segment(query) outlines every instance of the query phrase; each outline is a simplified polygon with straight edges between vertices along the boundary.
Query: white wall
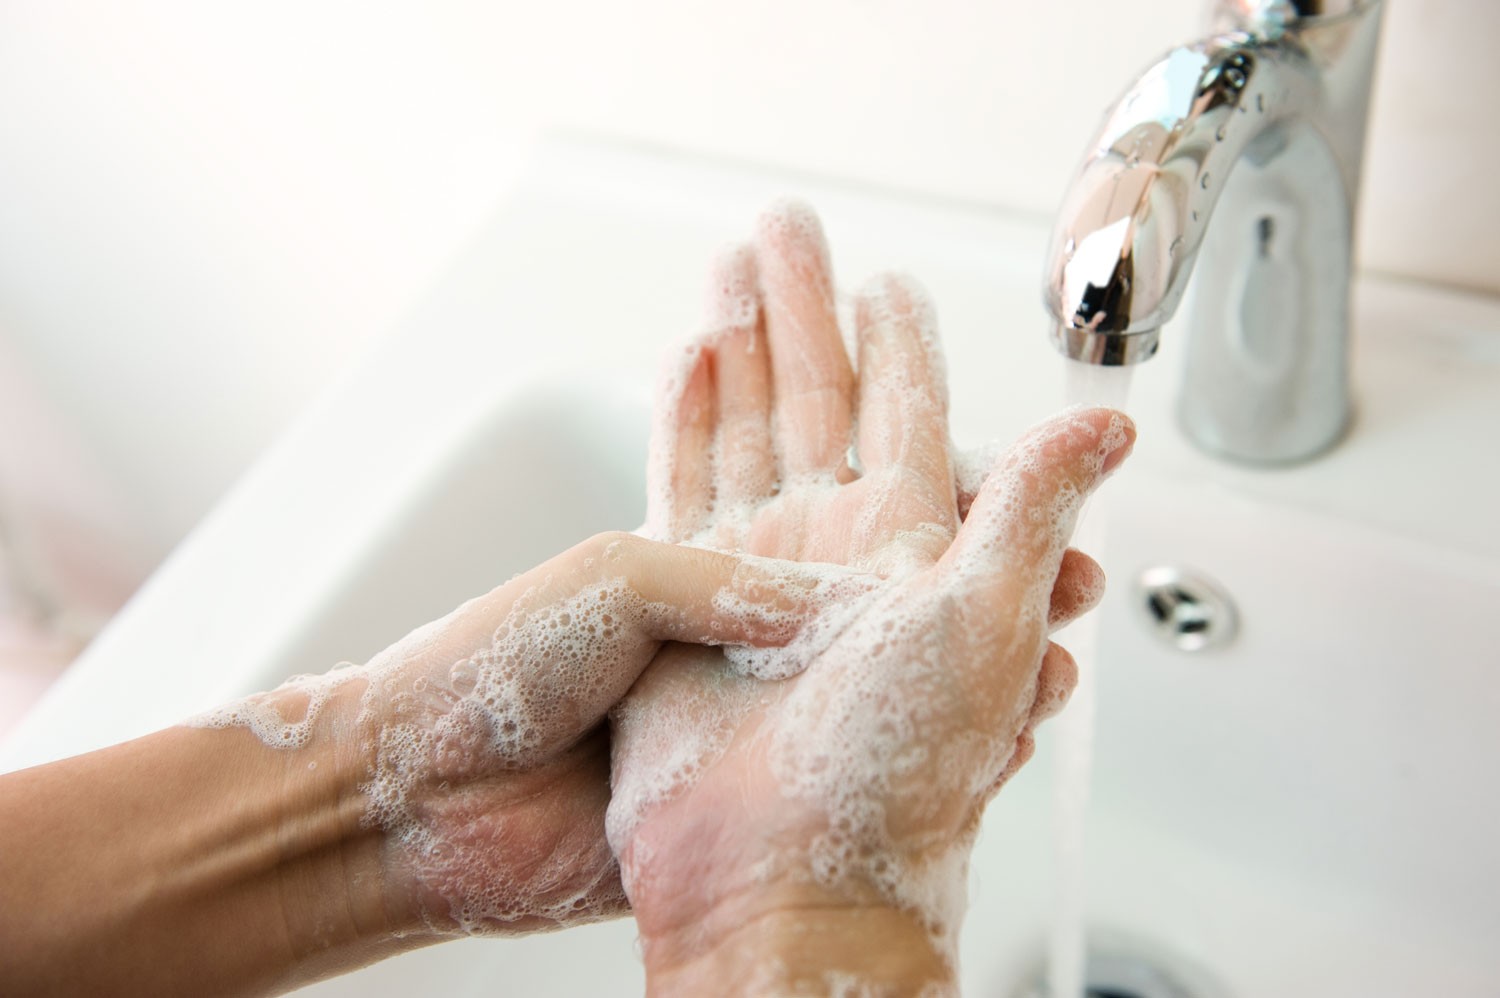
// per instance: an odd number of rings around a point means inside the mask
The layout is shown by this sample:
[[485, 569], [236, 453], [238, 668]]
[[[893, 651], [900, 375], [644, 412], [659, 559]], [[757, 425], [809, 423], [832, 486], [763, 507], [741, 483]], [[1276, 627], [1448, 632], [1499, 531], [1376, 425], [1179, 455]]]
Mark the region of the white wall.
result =
[[[1042, 214], [1050, 212], [1103, 105], [1157, 52], [1192, 35], [1202, 19], [1199, 0], [1035, 4], [875, 0], [464, 2], [391, 3], [18, 0], [0, 7], [0, 367], [33, 389], [33, 402], [0, 401], [0, 514], [24, 535], [44, 518], [48, 483], [74, 492], [74, 518], [100, 526], [113, 577], [137, 578], [177, 540], [320, 385], [410, 303], [502, 193], [531, 128], [557, 125]], [[1481, 108], [1491, 87], [1488, 46], [1500, 33], [1500, 5], [1460, 0], [1395, 1], [1389, 13], [1366, 179], [1362, 259], [1376, 269], [1500, 292], [1500, 201], [1486, 181], [1500, 148]]]

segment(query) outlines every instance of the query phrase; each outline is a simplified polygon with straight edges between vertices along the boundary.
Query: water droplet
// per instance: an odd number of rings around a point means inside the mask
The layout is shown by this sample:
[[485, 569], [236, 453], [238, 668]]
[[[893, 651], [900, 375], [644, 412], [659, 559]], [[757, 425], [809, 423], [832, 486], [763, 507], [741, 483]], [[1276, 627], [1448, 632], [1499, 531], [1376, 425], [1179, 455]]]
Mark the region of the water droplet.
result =
[[1257, 112], [1264, 113], [1265, 109], [1264, 94], [1257, 94], [1256, 100], [1257, 108]]
[[1198, 211], [1195, 210], [1191, 212], [1191, 218], [1193, 222], [1198, 222], [1200, 216]]
[[1237, 68], [1231, 67], [1225, 71], [1224, 76], [1225, 80], [1232, 88], [1237, 89], [1243, 88], [1246, 82], [1247, 78], [1244, 72]]
[[1180, 247], [1183, 242], [1183, 237], [1179, 236], [1173, 240], [1169, 247], [1169, 256], [1176, 256]]
[[1210, 173], [1206, 172], [1201, 176], [1200, 184], [1203, 189], [1207, 189], [1210, 184], [1211, 177]]
[[1225, 138], [1227, 133], [1227, 125], [1221, 125], [1216, 132], [1216, 141], [1222, 142]]

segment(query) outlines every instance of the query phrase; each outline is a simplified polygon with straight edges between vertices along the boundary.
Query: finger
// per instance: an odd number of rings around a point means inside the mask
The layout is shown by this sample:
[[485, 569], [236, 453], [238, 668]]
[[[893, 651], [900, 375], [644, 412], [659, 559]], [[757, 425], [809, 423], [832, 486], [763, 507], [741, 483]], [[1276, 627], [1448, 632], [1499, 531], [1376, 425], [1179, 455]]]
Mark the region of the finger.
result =
[[1063, 554], [1061, 566], [1053, 586], [1049, 610], [1048, 625], [1050, 630], [1058, 630], [1098, 605], [1105, 592], [1105, 576], [1103, 570], [1092, 558], [1073, 548], [1068, 548]]
[[713, 471], [712, 450], [716, 420], [712, 365], [714, 352], [701, 339], [670, 355], [658, 387], [657, 405], [650, 443], [647, 474], [648, 494], [646, 531], [653, 537], [677, 542], [693, 536], [708, 518], [712, 502]]
[[1077, 663], [1066, 649], [1055, 643], [1049, 642], [1041, 663], [1037, 679], [1036, 695], [1031, 707], [1027, 726], [1032, 727], [1059, 713], [1067, 703], [1078, 681]]
[[[830, 575], [827, 567], [666, 543], [619, 531], [599, 534], [460, 607], [446, 618], [411, 635], [426, 650], [442, 644], [439, 659], [486, 644], [488, 636], [509, 619], [519, 627], [557, 616], [557, 608], [567, 605], [566, 619], [557, 618], [559, 628], [579, 635], [579, 642], [606, 648], [612, 642], [679, 642], [703, 645], [776, 646], [788, 642], [820, 608], [865, 596], [880, 583], [878, 577], [848, 570]], [[588, 601], [608, 606], [609, 620], [596, 619], [601, 611]]]
[[988, 796], [993, 797], [1034, 755], [1036, 747], [1034, 733], [1028, 726], [1018, 736], [1011, 755], [1002, 770], [988, 790]]
[[599, 721], [626, 693], [665, 641], [774, 647], [789, 642], [811, 616], [810, 609], [846, 595], [841, 589], [830, 590], [804, 566], [664, 543], [618, 532], [598, 535], [411, 634], [371, 662], [376, 673], [421, 674], [426, 686], [442, 686], [446, 705], [461, 700], [506, 729], [517, 761], [534, 760], [572, 741]]
[[988, 791], [992, 797], [1035, 755], [1035, 727], [1060, 712], [1066, 704], [1077, 684], [1078, 672], [1076, 664], [1070, 653], [1057, 644], [1049, 642], [1041, 662], [1036, 681], [1036, 693], [1023, 728], [1017, 738], [1012, 754]]
[[1105, 407], [1071, 410], [1040, 425], [1010, 449], [982, 487], [957, 538], [943, 558], [944, 567], [958, 576], [991, 579], [1005, 586], [1011, 603], [1019, 609], [1028, 599], [1048, 596], [1061, 566], [1062, 555], [1083, 502], [1102, 479], [1128, 454], [1136, 435], [1129, 417]]
[[779, 646], [791, 640], [822, 611], [834, 606], [846, 609], [876, 589], [880, 578], [851, 570], [830, 572], [828, 567], [655, 542], [627, 533], [601, 535], [587, 545], [605, 544], [597, 566], [589, 570], [624, 580], [640, 603], [640, 610], [630, 618], [641, 634], [654, 640], [709, 645]]
[[745, 244], [722, 256], [714, 266], [709, 305], [709, 327], [715, 343], [715, 369], [720, 439], [716, 500], [742, 503], [769, 496], [776, 476], [771, 434], [771, 379], [769, 353], [760, 305], [754, 248]]
[[842, 466], [849, 445], [854, 377], [837, 323], [829, 257], [821, 226], [809, 205], [788, 200], [772, 206], [759, 219], [756, 244], [773, 383], [776, 448], [785, 472], [836, 471]]
[[993, 468], [997, 466], [1004, 453], [1003, 444], [995, 439], [978, 448], [951, 452], [950, 459], [954, 472], [958, 513], [960, 521], [966, 519], [973, 503]]
[[907, 480], [937, 500], [946, 526], [955, 526], [954, 491], [948, 434], [946, 370], [937, 336], [935, 309], [925, 291], [911, 277], [887, 274], [868, 283], [857, 298], [856, 316], [859, 356], [859, 459], [866, 472], [900, 468], [910, 474]]

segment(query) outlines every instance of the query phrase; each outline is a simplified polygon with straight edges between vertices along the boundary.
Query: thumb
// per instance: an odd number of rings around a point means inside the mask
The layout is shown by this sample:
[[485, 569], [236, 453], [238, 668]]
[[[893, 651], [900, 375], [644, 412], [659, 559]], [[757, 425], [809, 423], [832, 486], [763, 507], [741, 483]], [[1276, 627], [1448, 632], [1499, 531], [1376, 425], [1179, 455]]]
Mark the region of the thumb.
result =
[[1131, 450], [1136, 436], [1134, 425], [1125, 414], [1106, 408], [1071, 409], [1037, 426], [1010, 448], [979, 489], [957, 538], [941, 562], [946, 571], [992, 577], [997, 574], [1026, 592], [1050, 593], [1083, 501]]

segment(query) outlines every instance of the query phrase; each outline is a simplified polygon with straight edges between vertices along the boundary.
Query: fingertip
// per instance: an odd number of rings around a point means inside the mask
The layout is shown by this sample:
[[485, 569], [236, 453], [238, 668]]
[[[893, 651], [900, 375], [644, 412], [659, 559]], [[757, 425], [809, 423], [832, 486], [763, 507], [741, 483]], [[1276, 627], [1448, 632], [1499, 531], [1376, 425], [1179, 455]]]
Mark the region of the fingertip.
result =
[[1077, 685], [1079, 672], [1076, 661], [1067, 649], [1053, 642], [1049, 642], [1038, 673], [1036, 694], [1031, 708], [1029, 724], [1035, 725], [1059, 713], [1065, 707]]
[[1003, 787], [1033, 756], [1036, 748], [1034, 732], [1029, 725], [1021, 731], [1003, 768], [989, 788], [987, 796], [994, 797]]
[[648, 459], [648, 528], [653, 537], [680, 540], [693, 532], [693, 522], [706, 512], [712, 480], [711, 452], [716, 416], [712, 350], [703, 337], [692, 339], [668, 353], [660, 375]]
[[857, 301], [863, 308], [877, 312], [892, 312], [904, 315], [913, 313], [920, 308], [931, 308], [931, 298], [922, 284], [913, 276], [901, 271], [883, 271], [867, 279], [856, 292]]
[[1071, 485], [1086, 492], [1123, 461], [1132, 448], [1136, 437], [1135, 423], [1124, 412], [1108, 407], [1090, 406], [1067, 410], [1038, 425], [1023, 440], [1020, 450], [1038, 464], [1034, 470], [1041, 472], [1041, 484], [1055, 486]]
[[830, 329], [838, 333], [834, 314], [831, 255], [822, 223], [811, 204], [795, 198], [784, 198], [771, 203], [758, 217], [755, 228], [754, 245], [760, 290], [764, 293], [768, 312], [773, 317], [794, 318], [802, 336], [822, 340]]
[[716, 478], [716, 499], [734, 504], [767, 496], [775, 480], [775, 461], [770, 428], [772, 399], [770, 366], [754, 244], [747, 242], [728, 246], [717, 255], [711, 267], [707, 306], [708, 336], [714, 351], [715, 411], [719, 426]]
[[950, 462], [954, 471], [959, 516], [961, 521], [966, 520], [973, 505], [991, 472], [997, 465], [1004, 452], [1003, 443], [993, 439], [978, 447], [966, 449], [950, 448]]
[[713, 370], [714, 352], [707, 342], [700, 339], [687, 345], [680, 381], [675, 392], [673, 429], [677, 435], [676, 447], [679, 457], [686, 461], [697, 461], [704, 457], [705, 438], [711, 438], [714, 419], [714, 406], [715, 396]]
[[[904, 362], [895, 373], [907, 375], [909, 380], [922, 383], [946, 401], [946, 365], [939, 338], [936, 308], [933, 298], [916, 278], [903, 272], [891, 271], [878, 274], [866, 281], [855, 294], [856, 326], [862, 354], [861, 378], [865, 369], [863, 354], [868, 349], [879, 354], [882, 340], [897, 340], [901, 348], [897, 353]], [[912, 361], [921, 365], [921, 370], [912, 370]]]
[[[945, 366], [938, 339], [936, 311], [924, 288], [914, 279], [902, 273], [883, 273], [866, 282], [854, 298], [858, 349], [859, 456], [868, 471], [900, 466], [917, 475], [932, 496], [942, 495], [949, 506], [954, 492], [947, 421], [948, 397]], [[955, 511], [947, 510], [948, 520], [954, 519]]]
[[784, 197], [771, 202], [759, 215], [756, 222], [756, 241], [759, 247], [776, 251], [774, 255], [785, 255], [795, 252], [812, 252], [823, 259], [827, 258], [827, 244], [820, 218], [810, 203], [796, 197]]
[[1049, 589], [1077, 513], [1104, 476], [1124, 459], [1135, 441], [1135, 426], [1126, 414], [1104, 407], [1070, 409], [1036, 426], [1009, 449], [997, 468], [987, 477], [966, 518], [962, 549], [988, 550], [993, 555], [987, 562], [994, 567], [1025, 566], [1044, 574]]
[[755, 240], [767, 344], [771, 366], [776, 453], [785, 471], [836, 473], [848, 449], [855, 380], [837, 320], [828, 246], [816, 213], [804, 202], [786, 198], [769, 206], [757, 220]]
[[1013, 752], [1007, 768], [1013, 773], [1030, 761], [1034, 755], [1036, 747], [1034, 731], [1027, 727], [1017, 737]]
[[1095, 608], [1103, 598], [1106, 586], [1105, 572], [1093, 558], [1074, 548], [1068, 548], [1064, 553], [1052, 593], [1049, 611], [1049, 628], [1056, 630]]
[[753, 328], [757, 321], [759, 310], [758, 275], [755, 248], [751, 243], [737, 243], [722, 250], [715, 256], [711, 266], [705, 313], [710, 334]]
[[1111, 474], [1132, 452], [1137, 436], [1136, 426], [1128, 415], [1119, 410], [1107, 409], [1106, 412], [1110, 413], [1113, 425], [1106, 435], [1115, 446], [1105, 455], [1101, 468], [1101, 477]]

